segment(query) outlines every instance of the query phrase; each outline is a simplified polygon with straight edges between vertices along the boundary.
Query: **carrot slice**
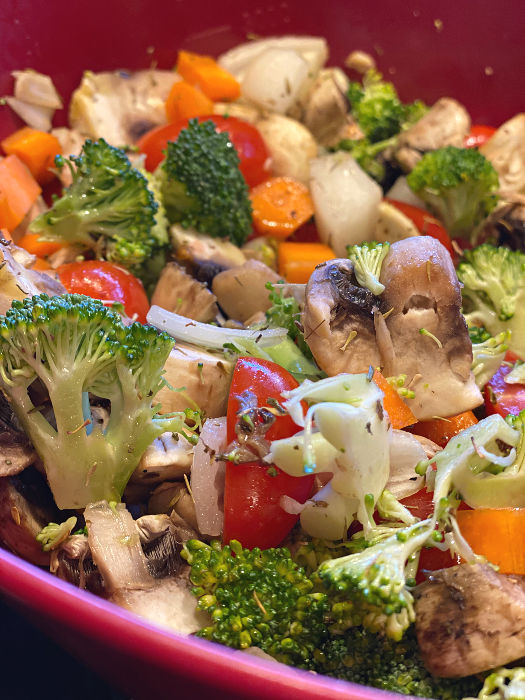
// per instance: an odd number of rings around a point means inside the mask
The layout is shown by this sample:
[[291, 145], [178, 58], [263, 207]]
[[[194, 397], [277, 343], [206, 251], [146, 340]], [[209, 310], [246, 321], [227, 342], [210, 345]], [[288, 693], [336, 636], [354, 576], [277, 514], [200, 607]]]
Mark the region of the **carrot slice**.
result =
[[10, 155], [0, 161], [0, 228], [5, 228], [9, 231], [13, 231], [21, 222], [41, 193], [41, 189], [27, 168], [16, 155]]
[[4, 151], [7, 155], [16, 155], [28, 168], [35, 179], [41, 184], [47, 184], [57, 176], [50, 170], [54, 165], [55, 156], [61, 154], [62, 150], [58, 139], [51, 134], [29, 127], [24, 127], [2, 140], [1, 144]]
[[410, 431], [416, 434], [428, 438], [440, 446], [445, 447], [449, 440], [463, 430], [479, 422], [471, 410], [457, 415], [445, 418], [438, 418], [430, 420], [418, 422]]
[[484, 555], [491, 562], [499, 566], [499, 572], [506, 574], [525, 575], [525, 508], [506, 508], [504, 509], [490, 509], [458, 510], [456, 514], [457, 523], [462, 534], [476, 554]]
[[166, 101], [166, 115], [169, 122], [175, 122], [181, 120], [207, 115], [213, 112], [213, 102], [198, 88], [184, 81], [177, 81], [172, 87]]
[[283, 239], [289, 236], [312, 217], [314, 212], [313, 204], [308, 188], [300, 182], [289, 177], [272, 177], [262, 183], [251, 190], [250, 197], [252, 205], [252, 215], [254, 227], [259, 234], [270, 235], [276, 238]]
[[316, 266], [322, 263], [335, 258], [335, 253], [329, 246], [319, 243], [298, 243], [285, 241], [280, 244], [278, 250], [278, 262], [279, 274], [283, 276], [288, 282], [297, 283], [306, 283]]
[[212, 100], [236, 100], [240, 95], [240, 85], [234, 76], [221, 67], [212, 57], [180, 50], [178, 56], [177, 71], [190, 85], [198, 85], [204, 94]]
[[373, 375], [373, 380], [379, 388], [384, 393], [383, 406], [390, 419], [393, 429], [402, 429], [415, 423], [417, 423], [417, 419], [411, 410], [399, 395], [397, 391], [387, 380], [380, 371], [376, 369]]
[[27, 233], [18, 241], [17, 245], [32, 254], [40, 258], [44, 258], [56, 252], [65, 246], [61, 243], [42, 241], [39, 238], [40, 234], [36, 233]]
[[0, 238], [3, 238], [4, 240], [11, 241], [12, 239], [12, 237], [7, 229], [3, 228], [4, 229], [0, 229]]
[[52, 269], [50, 264], [43, 258], [38, 258], [38, 256], [31, 268], [31, 269], [39, 271], [47, 271]]

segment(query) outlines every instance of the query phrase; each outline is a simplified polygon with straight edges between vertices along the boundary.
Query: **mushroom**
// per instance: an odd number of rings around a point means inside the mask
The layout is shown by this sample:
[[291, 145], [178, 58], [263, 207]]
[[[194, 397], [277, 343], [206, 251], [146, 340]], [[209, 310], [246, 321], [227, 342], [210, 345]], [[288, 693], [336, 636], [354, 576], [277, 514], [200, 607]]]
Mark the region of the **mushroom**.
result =
[[483, 229], [480, 233], [480, 238], [484, 239], [487, 237], [493, 240], [496, 245], [504, 246], [515, 250], [519, 250], [525, 253], [525, 195], [513, 195], [493, 210], [483, 224]]
[[489, 140], [481, 146], [480, 152], [491, 161], [499, 177], [500, 190], [505, 197], [514, 194], [525, 194], [525, 113], [520, 113], [499, 127]]
[[148, 503], [148, 514], [169, 514], [172, 520], [177, 516], [181, 518], [186, 524], [196, 532], [199, 532], [196, 514], [196, 510], [194, 500], [185, 483], [165, 481], [157, 486], [151, 494]]
[[482, 397], [471, 372], [472, 347], [465, 321], [461, 313], [461, 294], [460, 287], [450, 255], [436, 239], [425, 235], [406, 239], [392, 244], [381, 268], [380, 281], [385, 287], [382, 297], [384, 308], [390, 312], [386, 318], [386, 331], [383, 325], [383, 337], [377, 337], [382, 346], [383, 363], [388, 359], [387, 374], [407, 374], [407, 384], [415, 393], [415, 398], [407, 401], [418, 420], [427, 420], [433, 417], [453, 415], [472, 409], [482, 403]]
[[190, 474], [193, 455], [192, 445], [181, 435], [166, 432], [154, 440], [145, 451], [138, 465], [130, 478], [131, 483], [145, 483], [152, 485], [160, 483], [164, 481], [182, 478], [184, 474]]
[[27, 467], [34, 463], [36, 459], [36, 453], [25, 433], [20, 428], [12, 410], [10, 405], [0, 392], [0, 477], [12, 476], [22, 471]]
[[371, 364], [375, 367], [381, 365], [381, 356], [375, 339], [374, 316], [384, 306], [370, 291], [359, 286], [356, 281], [352, 262], [347, 259], [336, 259], [317, 266], [310, 278], [306, 290], [306, 300], [302, 318], [305, 338], [319, 367], [331, 376], [345, 372], [351, 373], [366, 372]]
[[416, 631], [421, 654], [426, 667], [434, 675], [445, 677], [461, 677], [479, 673], [516, 660], [525, 655], [525, 577], [499, 574], [489, 565], [461, 565], [434, 572], [429, 580], [416, 589]]
[[276, 272], [260, 261], [252, 259], [240, 266], [231, 268], [216, 275], [213, 280], [212, 289], [220, 306], [230, 318], [243, 322], [259, 312], [263, 312], [270, 308], [269, 292], [266, 286], [267, 282], [276, 283], [281, 279]]
[[271, 114], [257, 120], [255, 125], [261, 134], [270, 154], [271, 160], [271, 171], [274, 176], [288, 176], [308, 184], [310, 172], [309, 161], [317, 156], [318, 146], [313, 136], [307, 128], [297, 120], [278, 114]]
[[395, 159], [406, 172], [410, 172], [415, 166], [425, 152], [448, 146], [463, 147], [464, 137], [468, 134], [471, 122], [468, 113], [462, 105], [454, 99], [445, 97], [438, 100], [424, 116], [399, 136], [395, 152]]
[[162, 270], [151, 299], [151, 304], [156, 305], [168, 310], [198, 321], [207, 322], [214, 320], [218, 313], [215, 296], [207, 288], [203, 283], [199, 282], [189, 275], [177, 264], [172, 262], [167, 264]]

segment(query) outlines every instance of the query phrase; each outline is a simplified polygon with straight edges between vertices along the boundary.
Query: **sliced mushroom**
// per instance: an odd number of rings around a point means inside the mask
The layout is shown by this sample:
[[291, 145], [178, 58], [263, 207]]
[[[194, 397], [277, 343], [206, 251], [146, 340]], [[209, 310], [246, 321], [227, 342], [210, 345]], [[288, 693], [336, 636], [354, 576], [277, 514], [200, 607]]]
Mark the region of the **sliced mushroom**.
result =
[[194, 501], [185, 483], [179, 482], [172, 482], [166, 481], [159, 485], [152, 493], [148, 502], [148, 512], [151, 514], [168, 514], [173, 519], [178, 515], [194, 532], [199, 532]]
[[480, 152], [491, 161], [499, 176], [500, 191], [506, 196], [514, 194], [525, 194], [525, 113], [520, 113], [502, 125], [484, 145], [480, 148]]
[[190, 474], [193, 452], [192, 445], [181, 435], [166, 432], [154, 440], [144, 453], [139, 464], [129, 480], [133, 483], [145, 482], [150, 486], [164, 481], [182, 478], [184, 474]]
[[12, 410], [10, 405], [0, 392], [0, 477], [12, 476], [19, 473], [36, 461], [36, 453], [25, 433], [21, 430]]
[[181, 411], [189, 407], [197, 407], [209, 417], [215, 417], [225, 415], [230, 384], [234, 363], [225, 359], [223, 353], [213, 353], [178, 341], [165, 364], [165, 377], [170, 386], [163, 387], [155, 398], [161, 403], [163, 412]]
[[269, 293], [265, 285], [269, 282], [276, 283], [281, 279], [277, 273], [262, 262], [252, 259], [241, 265], [219, 273], [213, 280], [212, 289], [220, 306], [229, 317], [244, 322], [256, 313], [265, 311], [270, 308]]
[[393, 243], [403, 239], [420, 235], [413, 222], [395, 206], [383, 200], [378, 204], [378, 213], [379, 215], [374, 236], [374, 240], [378, 242], [386, 242]]
[[147, 561], [149, 571], [156, 580], [177, 575], [186, 564], [180, 556], [182, 544], [188, 540], [197, 536], [197, 532], [179, 520], [176, 525], [168, 515], [162, 514], [156, 515], [146, 515], [139, 518], [135, 522], [138, 529], [142, 548]]
[[96, 139], [102, 137], [111, 144], [120, 147], [137, 142], [144, 133], [166, 122], [165, 102], [172, 85], [181, 77], [172, 71], [146, 70], [133, 73], [123, 71], [94, 73], [86, 71], [79, 86], [72, 95], [70, 105], [70, 124], [73, 129], [88, 137]]
[[318, 146], [313, 136], [307, 128], [297, 120], [278, 114], [271, 114], [258, 120], [255, 125], [261, 134], [270, 154], [271, 160], [271, 173], [276, 176], [286, 176], [294, 178], [308, 185], [310, 172], [309, 167], [310, 160], [316, 157], [318, 152]]
[[51, 571], [60, 578], [78, 587], [89, 591], [97, 595], [105, 597], [106, 593], [103, 579], [92, 558], [87, 536], [83, 534], [79, 535], [72, 535], [55, 550], [51, 554]]
[[218, 311], [215, 297], [203, 283], [199, 282], [189, 275], [177, 263], [168, 263], [162, 271], [151, 299], [151, 304], [156, 305], [192, 319], [203, 322], [210, 322], [216, 318]]
[[319, 265], [312, 274], [306, 288], [306, 300], [302, 318], [305, 338], [319, 367], [331, 376], [344, 372], [355, 373], [367, 371], [370, 365], [375, 367], [381, 365], [381, 358], [376, 341], [374, 323], [374, 313], [380, 312], [380, 301], [370, 291], [359, 286], [356, 281], [352, 262], [347, 259], [335, 259], [325, 264]]
[[396, 160], [406, 172], [410, 172], [415, 166], [425, 152], [448, 146], [462, 147], [471, 123], [468, 113], [460, 103], [451, 98], [440, 98], [421, 119], [400, 135], [395, 153]]
[[434, 572], [429, 580], [416, 589], [416, 629], [421, 655], [426, 666], [432, 674], [444, 677], [461, 677], [482, 672], [517, 660], [525, 655], [525, 577], [498, 574], [488, 565], [462, 565]]
[[489, 216], [483, 224], [483, 230], [480, 235], [481, 239], [487, 237], [497, 245], [508, 247], [514, 250], [518, 250], [525, 252], [525, 195], [513, 195], [506, 200], [502, 202]]
[[472, 348], [466, 324], [461, 312], [461, 296], [460, 287], [450, 255], [436, 239], [426, 236], [420, 236], [393, 243], [382, 265], [380, 280], [385, 287], [382, 299], [386, 309], [390, 311], [386, 319], [386, 326], [392, 345], [393, 355], [388, 374], [407, 374], [407, 384], [415, 393], [416, 397], [408, 402], [418, 420], [426, 420], [436, 416], [454, 415], [482, 404], [482, 397], [471, 372]]

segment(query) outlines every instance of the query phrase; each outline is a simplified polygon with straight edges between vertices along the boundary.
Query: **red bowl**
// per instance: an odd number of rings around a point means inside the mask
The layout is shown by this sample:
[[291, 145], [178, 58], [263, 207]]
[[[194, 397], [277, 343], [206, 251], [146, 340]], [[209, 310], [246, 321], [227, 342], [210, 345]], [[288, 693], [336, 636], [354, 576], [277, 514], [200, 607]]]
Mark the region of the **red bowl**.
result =
[[[479, 0], [475, 3], [444, 0], [438, 3], [390, 0], [326, 0], [309, 5], [302, 0], [223, 0], [219, 4], [205, 0], [153, 2], [144, 0], [93, 0], [88, 4], [59, 0], [36, 4], [33, 0], [21, 0], [3, 3], [0, 12], [0, 94], [12, 93], [11, 70], [30, 68], [52, 75], [61, 94], [67, 98], [85, 69], [142, 68], [155, 64], [162, 68], [173, 67], [179, 47], [215, 55], [245, 40], [248, 34], [267, 35], [289, 33], [323, 35], [329, 40], [332, 64], [340, 64], [352, 49], [360, 48], [375, 55], [380, 70], [395, 83], [405, 101], [419, 97], [430, 103], [442, 95], [457, 97], [469, 110], [474, 121], [496, 126], [523, 108], [525, 61], [522, 6], [520, 0]], [[327, 697], [359, 700], [395, 697], [377, 690], [325, 678], [267, 662], [193, 638], [184, 638], [158, 629], [119, 608], [64, 583], [0, 549], [0, 592], [76, 655], [134, 698], [171, 697], [174, 689], [202, 698], [208, 691], [216, 698], [291, 699], [313, 700]], [[0, 138], [21, 124], [7, 107], [0, 107]]]

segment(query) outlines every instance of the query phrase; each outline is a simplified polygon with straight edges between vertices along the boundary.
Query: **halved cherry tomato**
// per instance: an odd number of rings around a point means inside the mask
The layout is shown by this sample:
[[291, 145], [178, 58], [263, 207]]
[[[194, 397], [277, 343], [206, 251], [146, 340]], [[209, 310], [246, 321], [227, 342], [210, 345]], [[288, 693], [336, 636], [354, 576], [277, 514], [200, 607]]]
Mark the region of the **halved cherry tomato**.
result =
[[[269, 160], [269, 155], [262, 137], [258, 130], [250, 124], [234, 117], [226, 117], [212, 114], [199, 117], [199, 122], [211, 120], [215, 123], [217, 132], [225, 132], [229, 134], [230, 140], [239, 155], [240, 163], [239, 167], [247, 183], [251, 187], [259, 184], [270, 175], [267, 165]], [[164, 154], [168, 141], [175, 141], [182, 129], [188, 126], [188, 120], [183, 120], [155, 128], [144, 135], [137, 144], [140, 151], [146, 154], [145, 168], [153, 172], [164, 158]]]
[[393, 199], [388, 198], [385, 200], [398, 209], [413, 222], [415, 226], [422, 235], [427, 235], [436, 238], [448, 251], [453, 258], [455, 253], [451, 241], [450, 237], [446, 230], [438, 220], [426, 211], [418, 207]]
[[115, 264], [105, 261], [89, 261], [75, 262], [63, 265], [57, 270], [60, 280], [68, 292], [81, 294], [105, 301], [114, 301], [122, 303], [128, 316], [134, 317], [142, 323], [146, 323], [146, 316], [150, 305], [141, 281], [125, 269]]
[[465, 137], [463, 146], [466, 148], [479, 148], [495, 133], [496, 128], [485, 125], [472, 125], [469, 134]]
[[[259, 547], [266, 548], [279, 546], [296, 522], [299, 516], [286, 513], [280, 505], [281, 496], [287, 495], [303, 504], [311, 494], [314, 481], [313, 475], [298, 477], [289, 476], [276, 467], [256, 461], [242, 464], [228, 463], [226, 467], [224, 502], [224, 543], [236, 538], [247, 548]], [[298, 387], [296, 380], [285, 370], [274, 362], [253, 358], [240, 358], [236, 365], [231, 384], [227, 415], [227, 436], [229, 442], [236, 438], [235, 428], [238, 421], [239, 396], [249, 390], [256, 397], [258, 407], [268, 406], [268, 399], [282, 400], [281, 392]], [[301, 429], [286, 415], [277, 417], [266, 433], [266, 439], [271, 440], [289, 437]]]
[[488, 415], [499, 413], [503, 418], [509, 414], [517, 415], [525, 408], [525, 385], [521, 384], [507, 384], [503, 378], [513, 370], [512, 364], [519, 358], [513, 352], [508, 351], [505, 356], [506, 362], [511, 364], [503, 364], [486, 385], [484, 389], [484, 395], [486, 411]]

